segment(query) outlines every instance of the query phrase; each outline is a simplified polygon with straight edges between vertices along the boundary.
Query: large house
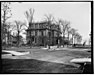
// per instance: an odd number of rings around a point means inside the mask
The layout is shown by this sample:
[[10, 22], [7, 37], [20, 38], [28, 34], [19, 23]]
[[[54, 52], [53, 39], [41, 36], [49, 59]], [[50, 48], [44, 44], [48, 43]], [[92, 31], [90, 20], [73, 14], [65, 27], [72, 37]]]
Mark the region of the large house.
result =
[[[60, 37], [61, 33], [59, 26], [60, 25], [52, 24], [48, 24], [48, 22], [39, 22], [35, 23], [31, 23], [33, 24], [29, 25], [29, 28], [25, 31], [27, 31], [27, 36], [26, 36], [28, 44], [30, 41], [31, 40], [32, 40], [32, 44], [39, 46], [43, 46], [44, 44], [44, 46], [48, 44], [53, 45], [59, 44], [58, 43], [58, 41]], [[31, 35], [30, 36], [30, 34], [31, 34]], [[31, 38], [32, 39], [30, 39], [30, 38]], [[61, 41], [61, 40], [60, 39], [60, 41]]]

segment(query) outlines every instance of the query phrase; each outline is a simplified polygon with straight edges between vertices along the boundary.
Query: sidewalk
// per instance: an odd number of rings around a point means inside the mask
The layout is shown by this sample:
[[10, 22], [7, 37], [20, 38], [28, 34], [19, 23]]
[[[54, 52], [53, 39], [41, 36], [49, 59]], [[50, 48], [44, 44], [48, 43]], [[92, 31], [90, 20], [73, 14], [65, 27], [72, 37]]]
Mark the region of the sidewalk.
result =
[[42, 49], [50, 51], [57, 50], [63, 50], [74, 51], [78, 51], [76, 50], [81, 51], [90, 51], [90, 49], [82, 49], [69, 47], [62, 47], [62, 46], [58, 48], [56, 47], [58, 46], [50, 46], [50, 48], [49, 50], [47, 46], [47, 48], [42, 47], [44, 48], [40, 48]]
[[[27, 51], [31, 53], [26, 55], [21, 56], [23, 55], [19, 56], [11, 56], [7, 57], [8, 56], [4, 57], [6, 56], [2, 57], [8, 59], [6, 58], [10, 59], [12, 58], [15, 59], [13, 58], [18, 59], [27, 59], [25, 58], [30, 59], [35, 59], [40, 60], [53, 62], [60, 63], [67, 63], [72, 59], [76, 57], [83, 57], [85, 56], [83, 55], [88, 56], [88, 53], [82, 50], [78, 49], [74, 49], [66, 48], [67, 47], [63, 48], [64, 47], [57, 48], [57, 46], [51, 46], [51, 49], [45, 48], [44, 47], [37, 49], [22, 49], [22, 48], [19, 50], [16, 51]], [[17, 54], [18, 55], [18, 52], [14, 52]], [[14, 51], [12, 50], [7, 50], [10, 51]]]

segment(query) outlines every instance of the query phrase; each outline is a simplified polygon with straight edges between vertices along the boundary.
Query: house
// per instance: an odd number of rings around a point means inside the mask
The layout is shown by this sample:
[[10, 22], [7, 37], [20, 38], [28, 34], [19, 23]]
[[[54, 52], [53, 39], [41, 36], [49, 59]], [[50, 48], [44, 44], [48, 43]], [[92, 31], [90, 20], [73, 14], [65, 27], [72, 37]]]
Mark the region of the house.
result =
[[[26, 29], [27, 33], [26, 37], [27, 39], [28, 44], [30, 41], [31, 40], [32, 40], [32, 43], [38, 46], [39, 46], [43, 45], [41, 46], [45, 45], [44, 46], [48, 44], [53, 45], [59, 44], [58, 43], [58, 39], [60, 38], [61, 32], [59, 28], [59, 25], [54, 24], [50, 24], [50, 27], [48, 23], [49, 22], [39, 22], [31, 24], [27, 30]], [[31, 35], [30, 36], [30, 34], [31, 34]], [[30, 39], [30, 38], [31, 38], [32, 39]]]

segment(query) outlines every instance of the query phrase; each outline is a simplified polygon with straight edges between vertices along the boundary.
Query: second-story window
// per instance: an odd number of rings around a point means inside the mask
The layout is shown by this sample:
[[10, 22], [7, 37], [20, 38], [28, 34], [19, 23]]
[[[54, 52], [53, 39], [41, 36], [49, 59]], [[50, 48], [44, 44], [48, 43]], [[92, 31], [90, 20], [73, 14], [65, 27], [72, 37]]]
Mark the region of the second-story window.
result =
[[41, 24], [39, 24], [39, 28], [41, 29]]
[[31, 28], [34, 28], [34, 24], [33, 25], [32, 23]]
[[38, 24], [35, 24], [35, 28], [37, 29], [38, 28]]
[[46, 24], [43, 24], [43, 28], [46, 28]]

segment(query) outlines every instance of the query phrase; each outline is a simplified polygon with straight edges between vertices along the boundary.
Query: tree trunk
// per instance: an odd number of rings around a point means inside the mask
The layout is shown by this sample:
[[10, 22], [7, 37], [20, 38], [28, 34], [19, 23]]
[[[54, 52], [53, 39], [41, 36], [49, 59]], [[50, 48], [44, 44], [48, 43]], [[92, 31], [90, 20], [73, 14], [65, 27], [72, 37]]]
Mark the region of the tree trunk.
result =
[[75, 45], [76, 38], [74, 36], [74, 43]]
[[[29, 32], [30, 39], [29, 37], [30, 41], [30, 48], [32, 48], [32, 41], [31, 30]], [[29, 25], [29, 29], [30, 29], [32, 24], [34, 23], [30, 22]]]
[[20, 31], [18, 31], [17, 40], [17, 45], [19, 48], [19, 43], [20, 39], [19, 41], [19, 35]]
[[64, 48], [64, 44], [65, 40], [64, 41], [65, 37], [64, 32], [63, 34], [63, 46]]
[[57, 48], [59, 48], [60, 41], [59, 40], [59, 31], [58, 34], [58, 43]]
[[58, 38], [58, 43], [57, 48], [59, 48], [60, 42]]
[[46, 31], [45, 29], [44, 41], [44, 46], [46, 49]]
[[3, 48], [3, 42], [4, 32], [4, 28], [2, 24], [1, 31], [1, 40], [2, 50]]
[[8, 33], [8, 47], [9, 45], [9, 31]]
[[72, 35], [71, 41], [72, 43], [72, 48], [73, 46], [73, 33]]
[[[5, 24], [5, 18], [6, 14], [4, 10], [4, 12], [3, 23], [3, 27], [4, 31], [3, 32], [3, 36], [5, 40], [4, 50], [5, 48], [6, 50], [6, 38], [5, 33], [6, 35], [5, 31], [5, 27], [6, 29]], [[2, 38], [2, 40], [3, 40], [3, 39]], [[2, 43], [3, 43], [3, 42], [2, 41]]]
[[50, 38], [49, 36], [48, 48], [50, 49]]
[[32, 48], [32, 41], [31, 34], [31, 30], [30, 32], [30, 48]]
[[69, 32], [68, 35], [68, 41], [67, 48], [69, 45]]
[[48, 45], [49, 50], [50, 48], [50, 30], [49, 32], [49, 36]]

